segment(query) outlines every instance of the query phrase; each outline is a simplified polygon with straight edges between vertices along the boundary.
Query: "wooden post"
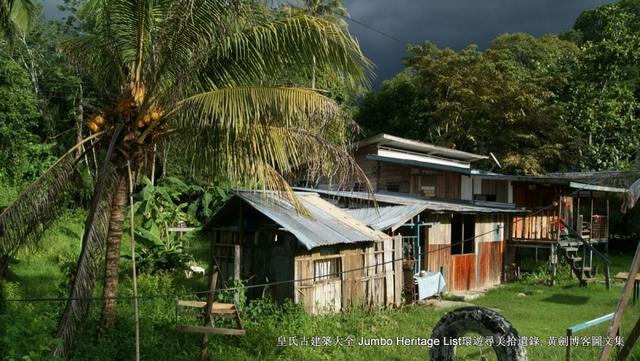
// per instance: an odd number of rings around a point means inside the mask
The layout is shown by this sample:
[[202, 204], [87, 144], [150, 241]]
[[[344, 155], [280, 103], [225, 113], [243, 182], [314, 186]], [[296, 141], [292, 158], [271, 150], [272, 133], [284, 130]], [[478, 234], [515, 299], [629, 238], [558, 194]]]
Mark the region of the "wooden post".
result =
[[[218, 273], [218, 269], [210, 271], [209, 288], [207, 299], [207, 303], [205, 309], [204, 326], [206, 327], [212, 322], [211, 318], [211, 314], [214, 298], [214, 292], [216, 288], [217, 279]], [[200, 359], [203, 360], [207, 359], [208, 355], [208, 333], [203, 333], [201, 345], [200, 355]]]
[[[625, 285], [615, 313], [613, 321], [608, 330], [607, 336], [612, 338], [617, 333], [627, 305], [628, 305], [629, 297], [634, 288], [636, 276], [640, 265], [640, 243], [636, 250], [627, 281]], [[601, 361], [608, 361], [611, 349], [611, 345], [605, 344], [601, 351], [599, 359]]]
[[620, 350], [618, 354], [618, 361], [624, 361], [629, 354], [635, 344], [635, 343], [640, 335], [640, 318], [636, 323], [629, 335], [626, 339], [624, 346]]
[[140, 346], [139, 342], [140, 338], [139, 325], [139, 309], [137, 295], [138, 295], [137, 288], [137, 276], [135, 250], [135, 231], [134, 233], [135, 223], [133, 208], [134, 201], [133, 198], [133, 181], [131, 167], [129, 162], [127, 162], [129, 185], [130, 221], [131, 241], [132, 275], [134, 302], [135, 335], [135, 360], [140, 361]]
[[393, 254], [394, 284], [394, 299], [396, 307], [401, 307], [401, 298], [403, 278], [403, 272], [402, 261], [403, 257], [402, 240], [402, 235], [397, 235], [393, 237], [393, 246], [394, 250]]
[[[234, 245], [234, 281], [236, 281], [234, 285], [234, 287], [238, 287], [238, 282], [236, 282], [240, 280], [240, 273], [241, 249], [239, 244]], [[239, 308], [239, 290], [236, 290], [234, 294], [234, 302], [237, 308], [238, 306]]]
[[566, 356], [566, 361], [570, 361], [571, 359], [571, 344], [570, 340], [572, 335], [572, 333], [571, 329], [567, 329], [567, 337]]

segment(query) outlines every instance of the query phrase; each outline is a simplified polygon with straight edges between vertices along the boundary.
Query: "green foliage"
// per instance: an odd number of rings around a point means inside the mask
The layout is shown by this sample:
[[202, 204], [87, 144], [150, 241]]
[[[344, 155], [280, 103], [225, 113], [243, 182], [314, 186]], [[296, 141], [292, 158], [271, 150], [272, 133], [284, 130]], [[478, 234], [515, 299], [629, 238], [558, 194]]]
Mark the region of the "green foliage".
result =
[[176, 233], [167, 231], [171, 227], [175, 227], [181, 222], [191, 221], [191, 217], [186, 213], [187, 203], [178, 203], [180, 192], [172, 187], [159, 185], [155, 187], [146, 176], [143, 180], [144, 186], [136, 196], [137, 200], [133, 203], [133, 210], [140, 220], [135, 229], [135, 233], [139, 246], [136, 255], [139, 267], [142, 272], [154, 272], [184, 267], [188, 263], [193, 258], [185, 252], [184, 245]]
[[188, 185], [178, 178], [174, 177], [162, 177], [157, 185], [153, 185], [146, 176], [143, 180], [143, 187], [134, 197], [134, 212], [136, 219], [135, 235], [139, 245], [136, 256], [139, 268], [143, 272], [154, 272], [185, 268], [189, 262], [193, 261], [193, 257], [187, 252], [185, 242], [177, 232], [171, 232], [167, 229], [177, 227], [181, 224], [187, 227], [196, 227], [213, 215], [216, 210], [221, 207], [228, 196], [227, 188], [217, 185], [206, 187], [195, 185]]
[[567, 70], [573, 66], [578, 49], [574, 44], [551, 36], [537, 38], [524, 34], [506, 34], [497, 38], [485, 52], [479, 52], [475, 46], [467, 47], [458, 52], [448, 49], [441, 49], [429, 42], [408, 48], [412, 55], [406, 59], [407, 69], [391, 80], [384, 83], [380, 91], [370, 95], [364, 100], [357, 118], [370, 133], [382, 131], [427, 141], [462, 150], [486, 154], [491, 151], [495, 153], [509, 172], [537, 174], [566, 167], [576, 148], [575, 137], [566, 121], [564, 107], [561, 101], [569, 83]]
[[407, 69], [382, 85], [380, 91], [367, 95], [360, 106], [356, 120], [370, 133], [385, 132], [484, 154], [494, 152], [509, 173], [539, 174], [552, 171], [628, 168], [640, 158], [640, 41], [640, 1], [625, 0], [583, 12], [576, 21], [574, 29], [563, 33], [560, 38], [549, 35], [537, 39], [525, 34], [505, 34], [497, 37], [486, 51], [480, 52], [473, 45], [456, 52], [449, 49], [440, 49], [431, 43], [409, 47], [411, 55], [406, 61]]
[[579, 162], [580, 168], [598, 170], [613, 168], [627, 168], [637, 159], [640, 146], [640, 50], [640, 2], [633, 0], [626, 0], [596, 8], [582, 13], [577, 20], [571, 37], [578, 42], [582, 49], [579, 64], [572, 78], [572, 93], [568, 115], [573, 125], [584, 134], [585, 142]]
[[0, 182], [6, 182], [12, 184], [19, 184], [34, 177], [43, 171], [52, 161], [49, 146], [40, 144], [39, 139], [35, 133], [39, 125], [40, 116], [37, 107], [37, 99], [34, 93], [27, 73], [20, 65], [8, 58], [0, 55], [0, 162], [3, 166], [0, 170]]

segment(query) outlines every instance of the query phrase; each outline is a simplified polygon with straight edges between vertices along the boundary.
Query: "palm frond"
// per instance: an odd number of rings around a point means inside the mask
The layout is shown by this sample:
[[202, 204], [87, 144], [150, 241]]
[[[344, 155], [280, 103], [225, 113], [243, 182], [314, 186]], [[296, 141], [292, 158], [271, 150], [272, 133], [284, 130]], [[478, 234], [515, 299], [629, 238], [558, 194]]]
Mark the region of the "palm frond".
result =
[[362, 53], [356, 39], [335, 24], [321, 18], [300, 14], [294, 16], [255, 24], [243, 31], [233, 33], [226, 37], [223, 46], [217, 49], [207, 69], [211, 81], [218, 87], [268, 81], [276, 74], [315, 68], [342, 75], [346, 84], [367, 86], [372, 74], [372, 64]]
[[69, 152], [56, 162], [35, 181], [24, 190], [13, 203], [8, 206], [0, 215], [0, 256], [13, 256], [18, 249], [26, 245], [36, 245], [46, 228], [58, 217], [59, 211], [65, 206], [62, 200], [68, 192], [76, 186], [72, 178], [76, 169], [76, 161], [73, 152]]
[[339, 109], [333, 100], [310, 89], [263, 86], [224, 87], [223, 88], [192, 96], [178, 103], [174, 120], [174, 125], [178, 128], [188, 128], [194, 126], [211, 126], [223, 132], [232, 133], [238, 133], [261, 122], [270, 122], [277, 125], [309, 128], [314, 126], [321, 127], [327, 122], [333, 121], [338, 115]]
[[37, 5], [31, 0], [4, 0], [0, 2], [0, 38], [6, 38], [11, 44], [17, 37], [25, 35], [37, 15]]
[[64, 312], [59, 322], [56, 337], [63, 340], [63, 345], [54, 345], [53, 352], [54, 356], [62, 357], [66, 354], [76, 335], [81, 329], [81, 323], [88, 311], [91, 302], [88, 298], [92, 297], [97, 275], [104, 262], [104, 252], [111, 212], [112, 195], [115, 191], [116, 177], [112, 169], [103, 167], [99, 176], [102, 180], [102, 186], [96, 186], [93, 202], [97, 205], [88, 215], [83, 237], [82, 250], [78, 261], [76, 274], [74, 280]]
[[286, 190], [286, 186], [275, 177], [273, 172], [283, 179], [294, 181], [302, 176], [316, 179], [329, 178], [340, 186], [347, 186], [355, 181], [368, 184], [365, 175], [348, 153], [343, 129], [338, 128], [345, 124], [335, 103], [326, 97], [309, 89], [260, 87], [239, 87], [221, 89], [192, 97], [181, 103], [171, 118], [175, 130], [171, 142], [177, 146], [176, 154], [183, 156], [183, 162], [192, 166], [191, 172], [204, 176], [226, 177], [229, 181], [253, 189]]
[[90, 302], [88, 298], [92, 296], [98, 271], [104, 260], [104, 252], [106, 239], [111, 213], [111, 205], [117, 182], [117, 172], [112, 161], [112, 157], [124, 126], [121, 122], [111, 135], [110, 142], [100, 169], [92, 197], [92, 201], [85, 224], [81, 250], [77, 266], [76, 274], [64, 312], [59, 322], [56, 337], [63, 340], [63, 344], [53, 346], [53, 353], [56, 357], [65, 355], [72, 343], [76, 335], [80, 331], [82, 322], [89, 308]]

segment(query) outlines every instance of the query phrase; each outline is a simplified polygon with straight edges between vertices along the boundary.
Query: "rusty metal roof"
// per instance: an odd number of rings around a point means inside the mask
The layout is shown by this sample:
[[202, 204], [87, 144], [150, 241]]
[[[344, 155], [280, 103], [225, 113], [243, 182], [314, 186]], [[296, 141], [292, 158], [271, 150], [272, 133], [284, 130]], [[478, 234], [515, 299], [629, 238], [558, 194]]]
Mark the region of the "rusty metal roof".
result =
[[235, 196], [241, 199], [294, 235], [308, 249], [324, 246], [349, 243], [377, 241], [389, 237], [385, 234], [370, 228], [360, 221], [354, 218], [346, 212], [323, 199], [317, 193], [303, 192], [296, 192], [297, 197], [310, 214], [310, 217], [300, 214], [294, 207], [291, 202], [280, 194], [275, 192], [243, 191], [235, 191]]

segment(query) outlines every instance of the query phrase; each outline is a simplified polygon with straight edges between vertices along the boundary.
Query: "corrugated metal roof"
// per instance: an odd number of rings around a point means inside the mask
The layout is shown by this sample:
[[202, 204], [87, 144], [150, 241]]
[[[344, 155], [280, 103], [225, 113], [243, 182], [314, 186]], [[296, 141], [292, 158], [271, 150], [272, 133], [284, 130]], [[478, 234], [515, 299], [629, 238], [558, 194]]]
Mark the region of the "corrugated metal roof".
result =
[[[403, 194], [384, 192], [386, 193], [375, 193], [373, 196], [378, 203], [384, 203], [392, 205], [420, 205], [424, 207], [424, 210], [428, 210], [437, 213], [527, 213], [524, 209], [503, 208], [493, 207], [487, 207], [463, 203], [430, 200], [417, 195], [407, 194]], [[296, 190], [303, 191], [315, 192], [339, 198], [347, 198], [373, 201], [372, 195], [366, 192], [344, 191], [337, 191], [316, 189], [296, 188]]]
[[283, 198], [280, 194], [273, 192], [262, 192], [236, 191], [235, 195], [275, 222], [294, 235], [308, 249], [324, 246], [349, 243], [373, 241], [389, 237], [383, 233], [370, 228], [360, 221], [354, 218], [341, 209], [324, 200], [317, 193], [295, 192], [302, 204], [309, 212], [311, 217], [305, 216], [296, 211], [291, 202]]
[[418, 204], [413, 205], [390, 206], [374, 208], [374, 207], [351, 209], [344, 209], [348, 214], [374, 229], [382, 231], [388, 229], [395, 230], [426, 209], [426, 205]]

